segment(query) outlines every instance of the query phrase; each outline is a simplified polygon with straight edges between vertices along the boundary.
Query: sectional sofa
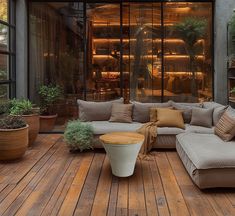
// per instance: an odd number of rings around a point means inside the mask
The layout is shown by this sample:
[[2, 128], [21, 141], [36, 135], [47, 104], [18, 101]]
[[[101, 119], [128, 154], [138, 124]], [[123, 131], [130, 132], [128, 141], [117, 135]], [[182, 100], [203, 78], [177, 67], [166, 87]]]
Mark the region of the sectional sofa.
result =
[[[117, 132], [124, 131], [133, 132], [140, 128], [144, 123], [149, 122], [150, 110], [151, 107], [173, 107], [178, 109], [182, 109], [185, 121], [185, 129], [170, 127], [157, 127], [157, 139], [154, 145], [154, 149], [176, 149], [181, 160], [192, 179], [199, 188], [230, 187], [235, 187], [235, 141], [225, 142], [216, 135], [214, 133], [214, 127], [225, 111], [227, 107], [214, 102], [194, 103], [176, 103], [172, 101], [169, 101], [165, 103], [142, 103], [133, 101], [132, 123], [124, 123], [110, 122], [108, 121], [111, 111], [112, 103], [114, 102], [123, 103], [123, 99], [107, 102], [87, 102], [78, 100], [79, 110], [79, 116], [82, 121], [86, 121], [93, 126], [95, 138], [95, 148], [103, 148], [98, 138], [101, 135], [110, 132]], [[190, 121], [192, 109], [198, 107], [214, 110], [211, 116], [212, 128], [190, 125]]]

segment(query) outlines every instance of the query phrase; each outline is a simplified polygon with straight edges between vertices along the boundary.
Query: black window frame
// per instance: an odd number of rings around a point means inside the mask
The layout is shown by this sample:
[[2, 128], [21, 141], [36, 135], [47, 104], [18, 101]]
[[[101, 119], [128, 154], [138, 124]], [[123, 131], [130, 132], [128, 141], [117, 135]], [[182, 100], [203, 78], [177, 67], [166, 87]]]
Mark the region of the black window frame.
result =
[[16, 31], [16, 27], [15, 22], [16, 24], [15, 13], [15, 0], [7, 0], [8, 4], [7, 13], [7, 21], [1, 20], [0, 18], [0, 23], [8, 28], [8, 39], [7, 46], [8, 46], [7, 50], [1, 50], [0, 48], [0, 55], [3, 55], [8, 57], [8, 79], [4, 80], [0, 80], [0, 85], [8, 85], [9, 91], [9, 99], [15, 97], [16, 93], [15, 89], [16, 81], [16, 69], [15, 65], [16, 57]]

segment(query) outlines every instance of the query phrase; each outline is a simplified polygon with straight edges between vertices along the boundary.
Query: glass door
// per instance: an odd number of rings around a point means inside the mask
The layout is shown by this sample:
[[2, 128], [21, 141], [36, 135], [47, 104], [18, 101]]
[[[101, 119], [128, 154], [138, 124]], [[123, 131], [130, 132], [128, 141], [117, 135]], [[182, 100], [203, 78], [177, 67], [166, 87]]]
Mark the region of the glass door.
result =
[[124, 84], [125, 82], [125, 74], [129, 74], [129, 89], [125, 84], [124, 92], [128, 93], [131, 100], [136, 100], [144, 102], [151, 101], [161, 101], [162, 77], [161, 60], [162, 50], [161, 46], [162, 42], [161, 37], [161, 3], [124, 3], [123, 6], [122, 18], [123, 28], [123, 42], [122, 46], [123, 50], [123, 58]]

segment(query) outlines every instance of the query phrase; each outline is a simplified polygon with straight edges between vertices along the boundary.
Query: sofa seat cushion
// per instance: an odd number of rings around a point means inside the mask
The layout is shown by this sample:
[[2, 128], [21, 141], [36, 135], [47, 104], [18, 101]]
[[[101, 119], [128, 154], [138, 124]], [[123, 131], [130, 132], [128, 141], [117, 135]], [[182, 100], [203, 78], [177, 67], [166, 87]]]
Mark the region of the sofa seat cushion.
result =
[[173, 127], [157, 127], [157, 135], [178, 135], [176, 134], [184, 133], [185, 131], [184, 129]]
[[203, 169], [224, 168], [235, 168], [235, 141], [225, 142], [218, 137], [217, 135], [211, 134], [184, 133], [177, 135], [177, 145], [179, 145], [188, 156], [194, 165], [198, 169]]
[[187, 124], [185, 125], [185, 129], [186, 127], [185, 132], [189, 133], [193, 133], [208, 134], [214, 134], [214, 127], [210, 128], [202, 127], [203, 126], [198, 126]]
[[142, 126], [144, 124], [136, 122], [128, 123], [111, 122], [107, 121], [94, 121], [92, 122], [88, 122], [93, 126], [94, 130], [94, 134], [97, 135], [99, 135], [112, 132], [134, 132]]
[[178, 154], [182, 161], [187, 171], [196, 185], [202, 189], [206, 188], [225, 187], [235, 187], [235, 142], [230, 142], [229, 146], [216, 136], [217, 135], [185, 133], [176, 136], [176, 147]]

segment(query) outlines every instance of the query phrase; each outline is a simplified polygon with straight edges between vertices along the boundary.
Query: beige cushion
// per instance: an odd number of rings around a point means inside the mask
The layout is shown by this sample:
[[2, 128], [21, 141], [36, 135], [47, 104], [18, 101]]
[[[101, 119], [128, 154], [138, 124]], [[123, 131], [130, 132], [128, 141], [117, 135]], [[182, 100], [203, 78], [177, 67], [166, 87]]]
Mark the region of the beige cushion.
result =
[[185, 128], [184, 121], [182, 116], [182, 112], [178, 110], [174, 110], [167, 108], [157, 108], [157, 123], [158, 127], [176, 127], [184, 129]]
[[219, 124], [218, 123], [219, 121], [225, 112], [227, 110], [228, 106], [221, 106], [214, 108], [213, 117], [213, 125]]
[[235, 118], [234, 116], [230, 114], [229, 110], [225, 112], [221, 118], [218, 123], [215, 127], [215, 134], [219, 136], [222, 140], [227, 141], [228, 141], [232, 140], [235, 135]]
[[133, 105], [131, 104], [123, 104], [113, 103], [112, 105], [112, 109], [111, 116], [109, 121], [112, 122], [116, 122], [131, 123], [132, 121], [132, 109]]
[[212, 126], [212, 121], [213, 109], [197, 108], [193, 108], [192, 111], [192, 116], [190, 124], [193, 125], [207, 127], [211, 128]]
[[160, 107], [165, 108], [163, 107], [168, 107], [171, 105], [167, 102], [168, 103], [144, 103], [133, 101], [132, 104], [134, 105], [133, 110], [133, 121], [138, 122], [145, 123], [150, 121], [150, 108], [153, 107]]
[[123, 98], [121, 98], [116, 100], [105, 102], [94, 102], [81, 100], [77, 100], [77, 101], [79, 108], [79, 119], [82, 121], [102, 121], [109, 120], [111, 115], [112, 105], [114, 103], [123, 103]]
[[[157, 109], [159, 109], [155, 107], [151, 107], [150, 110], [150, 122], [156, 122], [157, 120]], [[165, 108], [172, 109], [173, 109], [173, 107], [167, 107]]]
[[188, 124], [186, 124], [185, 127], [186, 127], [185, 132], [190, 133], [194, 133], [209, 134], [214, 134], [214, 127], [210, 128], [199, 126], [192, 125]]
[[162, 135], [176, 135], [182, 133], [186, 132], [185, 131], [184, 129], [176, 127], [157, 127], [157, 136]]

